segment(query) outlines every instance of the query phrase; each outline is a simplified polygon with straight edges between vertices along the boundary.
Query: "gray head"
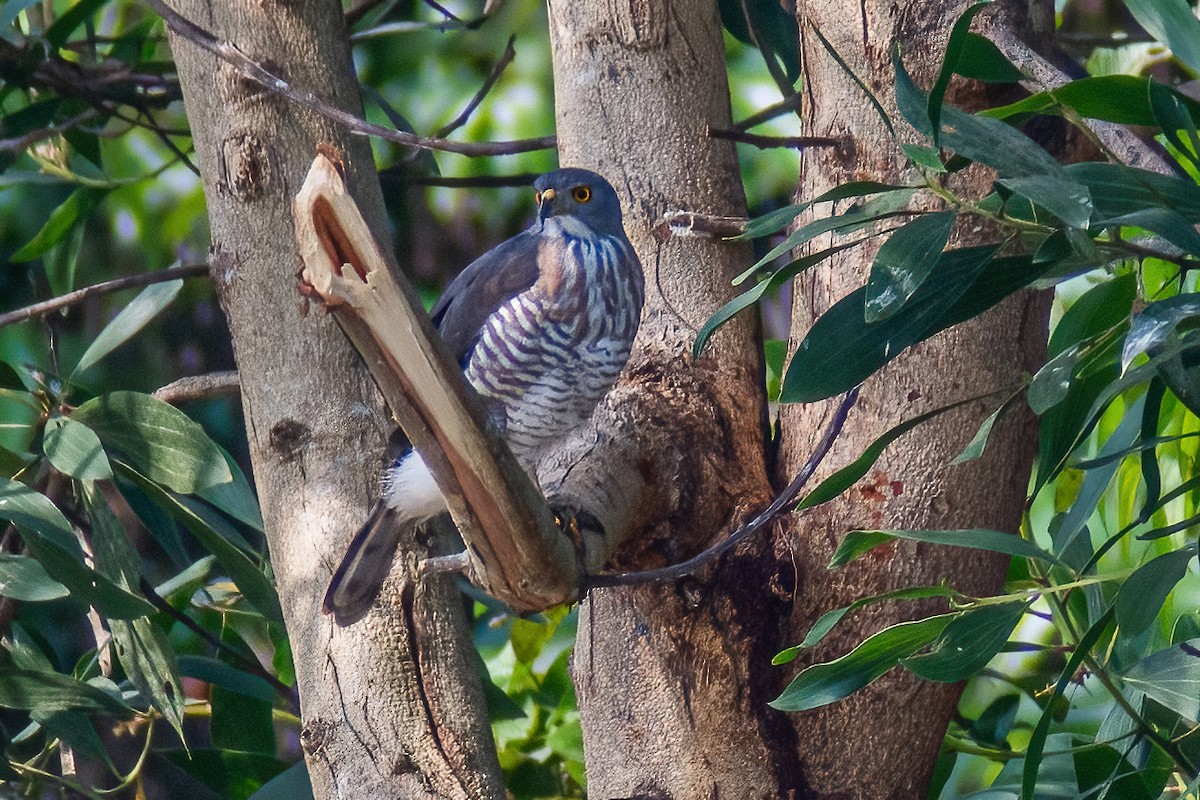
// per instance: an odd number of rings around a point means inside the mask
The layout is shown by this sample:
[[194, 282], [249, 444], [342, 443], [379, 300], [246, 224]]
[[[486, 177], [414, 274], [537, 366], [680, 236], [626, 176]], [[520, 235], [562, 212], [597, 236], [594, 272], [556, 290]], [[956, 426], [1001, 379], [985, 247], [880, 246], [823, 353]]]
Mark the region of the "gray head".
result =
[[553, 216], [572, 216], [583, 222], [597, 232], [609, 235], [623, 233], [621, 208], [615, 191], [608, 181], [598, 174], [587, 170], [576, 168], [565, 168], [541, 175], [534, 183], [541, 221]]

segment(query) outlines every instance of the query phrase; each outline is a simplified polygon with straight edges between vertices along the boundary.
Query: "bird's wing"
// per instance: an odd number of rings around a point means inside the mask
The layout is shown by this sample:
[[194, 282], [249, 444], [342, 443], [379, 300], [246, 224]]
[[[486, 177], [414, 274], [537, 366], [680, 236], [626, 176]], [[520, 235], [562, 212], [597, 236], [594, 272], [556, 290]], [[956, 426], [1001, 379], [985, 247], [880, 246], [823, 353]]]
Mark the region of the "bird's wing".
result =
[[450, 283], [430, 313], [436, 327], [458, 361], [463, 365], [468, 360], [487, 318], [511, 298], [532, 286], [538, 278], [538, 243], [540, 238], [535, 230], [527, 230], [485, 253], [467, 267]]

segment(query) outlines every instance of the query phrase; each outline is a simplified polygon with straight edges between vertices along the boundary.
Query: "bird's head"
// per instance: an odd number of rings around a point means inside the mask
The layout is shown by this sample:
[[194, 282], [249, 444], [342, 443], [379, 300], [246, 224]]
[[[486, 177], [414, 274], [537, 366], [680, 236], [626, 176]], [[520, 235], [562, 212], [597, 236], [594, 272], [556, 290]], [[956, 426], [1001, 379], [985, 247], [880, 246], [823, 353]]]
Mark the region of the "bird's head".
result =
[[539, 210], [539, 219], [543, 221], [554, 216], [575, 217], [598, 233], [615, 234], [623, 233], [621, 208], [615, 191], [608, 181], [598, 174], [587, 170], [576, 168], [565, 168], [541, 175], [534, 183]]

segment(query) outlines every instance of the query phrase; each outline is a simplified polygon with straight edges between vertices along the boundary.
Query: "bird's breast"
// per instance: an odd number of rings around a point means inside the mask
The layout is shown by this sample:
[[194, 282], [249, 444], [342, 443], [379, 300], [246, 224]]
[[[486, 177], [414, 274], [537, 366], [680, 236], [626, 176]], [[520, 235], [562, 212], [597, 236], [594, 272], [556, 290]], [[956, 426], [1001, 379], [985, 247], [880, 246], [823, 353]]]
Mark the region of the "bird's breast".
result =
[[611, 236], [561, 236], [547, 237], [538, 247], [539, 279], [529, 290], [515, 295], [487, 319], [465, 370], [468, 381], [485, 397], [502, 403], [506, 414], [506, 436], [516, 455], [530, 464], [545, 446], [562, 438], [589, 419], [597, 403], [612, 386], [627, 361], [638, 324], [642, 303], [642, 271], [628, 243]]

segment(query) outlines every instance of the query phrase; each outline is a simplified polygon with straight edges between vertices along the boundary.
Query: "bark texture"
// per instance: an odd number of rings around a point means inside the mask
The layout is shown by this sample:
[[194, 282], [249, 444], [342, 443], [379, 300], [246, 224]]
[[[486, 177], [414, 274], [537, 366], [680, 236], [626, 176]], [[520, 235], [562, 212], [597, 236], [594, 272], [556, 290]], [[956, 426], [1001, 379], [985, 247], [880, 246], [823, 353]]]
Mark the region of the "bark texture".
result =
[[[647, 567], [678, 561], [724, 533], [771, 497], [763, 454], [762, 413], [765, 406], [757, 331], [745, 318], [726, 327], [703, 357], [694, 362], [688, 353], [698, 328], [731, 294], [730, 280], [751, 258], [748, 247], [697, 237], [655, 237], [656, 224], [666, 212], [682, 210], [721, 215], [745, 215], [733, 145], [708, 138], [707, 127], [729, 127], [730, 113], [721, 28], [713, 0], [650, 0], [622, 5], [551, 1], [549, 11], [560, 162], [597, 170], [608, 177], [622, 197], [629, 235], [646, 269], [647, 305], [634, 355], [620, 386], [612, 393], [592, 435], [565, 458], [560, 493], [580, 499], [613, 536], [627, 537], [619, 565]], [[588, 771], [588, 797], [778, 797], [775, 736], [753, 665], [764, 665], [770, 656], [756, 653], [771, 591], [751, 554], [741, 552], [713, 573], [673, 585], [594, 589], [583, 604], [574, 662]]]
[[[299, 267], [290, 207], [320, 142], [330, 142], [345, 154], [348, 184], [374, 231], [387, 231], [381, 198], [367, 141], [349, 137], [312, 114], [278, 99], [184, 39], [171, 37], [205, 187], [212, 232], [212, 275], [229, 320], [239, 369], [252, 462], [296, 667], [304, 722], [303, 742], [316, 797], [505, 797], [457, 588], [447, 580], [396, 580], [385, 590], [383, 606], [354, 628], [340, 629], [319, 611], [325, 586], [346, 542], [363, 519], [377, 491], [378, 470], [390, 424], [365, 369], [332, 318], [318, 312], [305, 315], [295, 276]], [[175, 8], [297, 87], [344, 109], [362, 112], [339, 4], [333, 0], [185, 2]], [[411, 573], [421, 548], [413, 542], [400, 559]]]
[[[1035, 445], [1032, 414], [1009, 415], [993, 432], [985, 459], [949, 466], [1002, 396], [947, 414], [895, 444], [864, 479], [838, 500], [798, 519], [794, 548], [799, 593], [790, 636], [797, 642], [817, 615], [862, 597], [902, 586], [948, 583], [969, 594], [986, 595], [1001, 587], [1006, 560], [961, 550], [903, 542], [833, 573], [825, 568], [841, 535], [853, 529], [986, 527], [1017, 531]], [[968, 2], [897, 3], [866, 0], [849, 12], [845, 2], [806, 0], [798, 9], [805, 74], [804, 134], [845, 138], [843, 148], [806, 153], [800, 198], [810, 198], [839, 183], [853, 180], [904, 181], [904, 157], [861, 91], [815, 36], [817, 28], [889, 111], [902, 138], [912, 135], [895, 110], [891, 50], [899, 41], [906, 65], [920, 87], [932, 85], [951, 25]], [[961, 687], [922, 682], [898, 670], [843, 702], [796, 717], [804, 797], [910, 799], [924, 796], [943, 734], [957, 702]], [[827, 472], [854, 458], [873, 440], [900, 421], [965, 398], [1018, 386], [1022, 372], [1033, 372], [1043, 358], [1049, 297], [1022, 293], [985, 315], [913, 348], [868, 381]], [[863, 281], [875, 251], [856, 248], [798, 281], [793, 316], [793, 348], [820, 314]], [[891, 604], [843, 623], [809, 661], [823, 661], [841, 654], [875, 630], [932, 609]], [[833, 403], [784, 408], [784, 473], [803, 463]], [[1051, 21], [1049, 4], [998, 3], [1012, 29], [1035, 38]], [[981, 197], [992, 178], [978, 170], [963, 177], [956, 189]], [[981, 88], [959, 88], [947, 101], [969, 108], [982, 102]], [[958, 231], [954, 245], [973, 244], [989, 231]]]

